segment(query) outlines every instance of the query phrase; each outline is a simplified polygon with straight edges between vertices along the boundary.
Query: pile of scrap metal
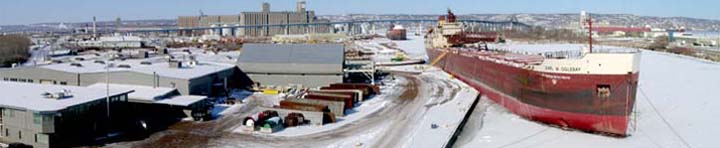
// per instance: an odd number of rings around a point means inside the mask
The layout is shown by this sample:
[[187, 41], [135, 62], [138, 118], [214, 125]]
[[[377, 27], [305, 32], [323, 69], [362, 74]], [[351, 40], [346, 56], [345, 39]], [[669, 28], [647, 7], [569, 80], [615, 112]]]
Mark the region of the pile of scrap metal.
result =
[[[256, 114], [246, 117], [243, 121], [242, 127], [244, 131], [250, 132], [254, 131], [258, 131], [265, 133], [272, 133], [281, 130], [286, 126], [283, 124], [283, 120], [278, 112], [273, 110], [266, 110]], [[294, 118], [294, 124], [301, 124], [305, 121], [300, 121]], [[285, 119], [296, 117], [299, 115], [292, 115], [294, 116], [286, 116]], [[299, 116], [303, 115], [301, 114]]]
[[264, 94], [270, 94], [275, 95], [280, 94], [284, 94], [288, 96], [296, 96], [308, 90], [308, 89], [301, 85], [295, 85], [295, 84], [287, 86], [260, 86], [259, 84], [255, 84], [252, 89], [256, 92], [261, 92]]
[[345, 51], [344, 55], [346, 60], [372, 60], [373, 55], [375, 55], [376, 54], [374, 50], [365, 48], [357, 45], [354, 45], [354, 46], [347, 47], [349, 48]]

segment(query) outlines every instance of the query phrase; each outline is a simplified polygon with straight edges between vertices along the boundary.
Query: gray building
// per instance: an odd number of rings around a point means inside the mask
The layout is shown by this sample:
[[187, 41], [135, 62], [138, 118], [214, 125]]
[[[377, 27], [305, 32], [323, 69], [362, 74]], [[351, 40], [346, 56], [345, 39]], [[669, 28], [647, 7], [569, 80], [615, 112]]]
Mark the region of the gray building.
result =
[[[181, 95], [176, 88], [156, 87], [134, 85], [114, 84], [99, 83], [88, 86], [88, 88], [103, 89], [108, 88], [133, 90], [133, 93], [128, 94], [128, 104], [126, 107], [130, 110], [125, 114], [131, 116], [135, 119], [152, 122], [148, 125], [155, 126], [153, 123], [165, 122], [169, 121], [172, 123], [175, 119], [182, 118], [191, 117], [197, 120], [202, 119], [204, 115], [211, 105], [210, 101], [207, 96], [187, 95]], [[192, 112], [197, 112], [202, 114], [194, 114], [198, 116], [193, 116]]]
[[244, 44], [243, 50], [238, 59], [238, 65], [253, 81], [258, 82], [262, 85], [278, 85], [299, 84], [310, 87], [316, 87], [325, 86], [332, 83], [342, 83], [344, 74], [343, 70], [344, 66], [344, 45], [340, 44]]
[[[236, 15], [213, 15], [191, 16], [182, 16], [178, 17], [177, 22], [178, 27], [182, 28], [205, 27], [221, 27], [244, 26], [258, 25], [277, 24], [317, 23], [324, 22], [329, 22], [329, 20], [317, 19], [314, 11], [308, 11], [305, 7], [306, 3], [300, 0], [297, 4], [297, 11], [270, 11], [270, 3], [263, 3], [261, 12], [242, 12]], [[201, 32], [192, 32], [192, 34], [198, 34], [202, 33], [207, 34], [213, 34], [227, 36], [270, 36], [280, 34], [294, 34], [317, 33], [327, 33], [331, 32], [331, 25], [318, 25], [314, 26], [301, 26], [279, 27], [238, 28], [214, 29]]]
[[[107, 134], [111, 130], [111, 123], [123, 123], [124, 119], [119, 116], [123, 111], [121, 106], [127, 102], [128, 96], [134, 90], [115, 88], [111, 88], [107, 94], [105, 89], [97, 89], [73, 86], [47, 85], [11, 82], [0, 82], [0, 91], [3, 95], [0, 100], [0, 140], [4, 143], [13, 143], [17, 142], [31, 145], [35, 147], [68, 147], [83, 141], [91, 140], [96, 137]], [[110, 114], [107, 109], [106, 98], [109, 93]]]
[[[211, 96], [219, 94], [223, 92], [229, 87], [237, 86], [244, 82], [237, 79], [242, 77], [242, 72], [233, 64], [214, 63], [210, 62], [205, 63], [201, 62], [188, 62], [168, 61], [161, 58], [152, 58], [148, 59], [142, 59], [106, 61], [78, 61], [67, 63], [63, 63], [40, 66], [0, 69], [0, 78], [5, 81], [63, 85], [86, 86], [98, 83], [106, 83], [134, 85], [157, 87], [175, 88], [181, 95], [198, 95]], [[109, 69], [105, 69], [107, 65], [111, 65]]]

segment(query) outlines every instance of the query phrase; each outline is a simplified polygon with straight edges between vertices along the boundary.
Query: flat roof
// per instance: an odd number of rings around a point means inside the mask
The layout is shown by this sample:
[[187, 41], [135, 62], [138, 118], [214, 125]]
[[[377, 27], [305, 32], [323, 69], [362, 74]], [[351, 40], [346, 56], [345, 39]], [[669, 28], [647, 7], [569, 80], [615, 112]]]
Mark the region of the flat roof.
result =
[[[154, 57], [156, 58], [140, 59], [130, 59], [122, 61], [118, 60], [113, 61], [103, 60], [106, 63], [112, 63], [115, 65], [108, 71], [115, 72], [123, 72], [125, 71], [142, 73], [151, 75], [156, 74], [160, 76], [181, 79], [192, 79], [215, 73], [236, 67], [236, 65], [210, 62], [199, 62], [193, 66], [185, 66], [181, 68], [171, 68], [165, 58], [161, 57]], [[47, 65], [39, 67], [49, 69], [73, 73], [102, 73], [106, 72], [106, 64], [95, 63], [95, 60], [87, 60], [85, 61], [80, 61]], [[121, 68], [120, 65], [127, 65], [131, 68]], [[72, 66], [73, 62], [82, 65], [80, 66]], [[150, 62], [150, 65], [140, 64], [143, 62]], [[190, 62], [183, 62], [183, 65], [188, 65]]]
[[183, 95], [181, 96], [175, 96], [170, 98], [157, 101], [157, 103], [162, 104], [174, 105], [179, 106], [188, 106], [203, 100], [209, 98], [204, 96], [187, 95]]
[[342, 73], [344, 57], [344, 46], [341, 44], [244, 44], [237, 61], [238, 65], [244, 72], [253, 73], [314, 73], [335, 74]]
[[[208, 98], [207, 96], [187, 95], [173, 94], [176, 90], [175, 88], [155, 87], [155, 88], [147, 86], [134, 85], [116, 84], [110, 84], [110, 88], [121, 89], [129, 89], [135, 91], [127, 95], [129, 99], [133, 100], [133, 102], [148, 103], [163, 104], [179, 106], [189, 106], [193, 104]], [[98, 88], [103, 90], [107, 87], [105, 83], [97, 83], [92, 85], [88, 86], [88, 88]]]
[[245, 44], [242, 48], [242, 52], [237, 62], [256, 63], [297, 63], [320, 64], [342, 64], [344, 57], [344, 46], [341, 44]]
[[[10, 82], [0, 82], [0, 94], [4, 94], [0, 99], [0, 106], [11, 108], [22, 109], [44, 112], [55, 111], [61, 110], [73, 106], [106, 98], [106, 89], [91, 88], [74, 86], [54, 85], [48, 85], [28, 83]], [[46, 98], [42, 95], [47, 92], [52, 93], [61, 92], [64, 90], [68, 90], [72, 96], [67, 98], [59, 99], [52, 99]], [[110, 88], [110, 95], [112, 96], [134, 92], [130, 89], [116, 88]]]
[[[127, 95], [129, 99], [134, 99], [143, 102], [154, 102], [157, 100], [161, 100], [163, 96], [164, 97], [173, 92], [177, 90], [174, 88], [159, 87], [155, 87], [136, 85], [114, 84], [110, 84], [109, 86], [110, 88], [125, 89], [133, 90], [135, 91]], [[108, 86], [107, 85], [106, 83], [97, 83], [86, 87], [91, 88], [104, 89]]]

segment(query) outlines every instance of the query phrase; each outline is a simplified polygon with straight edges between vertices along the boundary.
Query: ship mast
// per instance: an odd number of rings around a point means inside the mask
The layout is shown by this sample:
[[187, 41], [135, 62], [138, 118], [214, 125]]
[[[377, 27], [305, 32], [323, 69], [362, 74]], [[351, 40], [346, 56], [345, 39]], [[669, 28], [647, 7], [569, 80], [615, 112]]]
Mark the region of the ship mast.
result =
[[585, 20], [588, 25], [588, 32], [589, 42], [588, 40], [589, 44], [589, 52], [592, 53], [593, 47], [592, 29], [592, 19], [590, 15], [588, 13], [588, 16], [586, 20]]

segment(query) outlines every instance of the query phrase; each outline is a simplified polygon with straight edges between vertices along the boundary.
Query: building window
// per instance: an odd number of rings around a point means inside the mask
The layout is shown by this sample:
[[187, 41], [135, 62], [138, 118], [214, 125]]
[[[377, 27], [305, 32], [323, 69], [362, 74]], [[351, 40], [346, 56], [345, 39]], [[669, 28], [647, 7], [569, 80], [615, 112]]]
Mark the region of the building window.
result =
[[19, 79], [19, 82], [27, 82], [27, 79], [21, 79], [23, 78]]
[[61, 80], [60, 85], [67, 85], [67, 82], [63, 81], [62, 82]]
[[11, 81], [15, 82], [19, 80], [16, 78], [10, 78], [10, 82]]
[[8, 117], [10, 118], [14, 117], [14, 110], [8, 109], [4, 109], [3, 111], [3, 115], [4, 117]]
[[19, 139], [22, 139], [22, 133], [20, 129], [18, 132], [18, 135]]
[[38, 114], [39, 113], [34, 113], [33, 116], [33, 123], [36, 124], [42, 124], [42, 115]]
[[27, 82], [30, 83], [34, 83], [34, 80], [30, 79], [28, 79]]
[[49, 136], [45, 134], [36, 134], [35, 141], [35, 142], [39, 143], [48, 144], [49, 142]]
[[6, 128], [5, 131], [5, 135], [6, 137], [9, 136], [9, 129]]
[[9, 81], [9, 78], [5, 78], [7, 77], [3, 78], [4, 81]]
[[120, 101], [126, 102], [127, 100], [127, 95], [120, 95], [122, 96], [118, 96], [120, 97]]
[[609, 98], [611, 94], [611, 89], [610, 85], [597, 85], [597, 93], [598, 97], [605, 98]]
[[46, 116], [42, 116], [42, 122], [45, 123], [52, 123], [54, 116], [50, 115], [44, 115]]

